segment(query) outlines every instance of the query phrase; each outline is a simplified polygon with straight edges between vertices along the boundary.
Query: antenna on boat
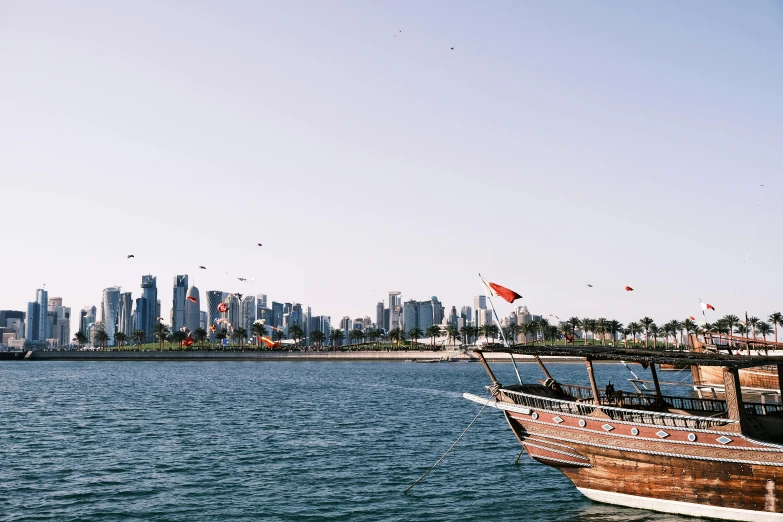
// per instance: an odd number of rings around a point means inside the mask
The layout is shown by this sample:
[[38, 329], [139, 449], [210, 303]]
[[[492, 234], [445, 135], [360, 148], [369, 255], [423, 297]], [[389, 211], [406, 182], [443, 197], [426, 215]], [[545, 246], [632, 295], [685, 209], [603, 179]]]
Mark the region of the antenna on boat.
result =
[[[487, 291], [488, 295], [487, 297], [496, 320], [499, 326], [501, 324], [493, 303], [492, 304], [491, 296], [493, 293], [491, 288], [484, 279], [479, 272], [478, 274], [480, 278]], [[522, 382], [521, 377], [512, 352], [508, 351], [519, 383], [521, 386]], [[503, 331], [502, 327], [500, 327], [499, 330], [504, 343], [504, 347], [509, 348], [508, 342]]]

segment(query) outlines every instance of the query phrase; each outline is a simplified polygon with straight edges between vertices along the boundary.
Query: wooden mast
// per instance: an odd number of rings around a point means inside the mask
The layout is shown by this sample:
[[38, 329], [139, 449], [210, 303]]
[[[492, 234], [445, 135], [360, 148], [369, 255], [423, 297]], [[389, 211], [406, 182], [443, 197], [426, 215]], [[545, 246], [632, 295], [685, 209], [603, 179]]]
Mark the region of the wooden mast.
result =
[[729, 419], [739, 421], [739, 424], [732, 425], [737, 431], [744, 432], [747, 424], [741, 392], [739, 373], [737, 367], [722, 367], [723, 375], [726, 404], [728, 417]]
[[594, 403], [598, 406], [602, 404], [600, 402], [600, 397], [597, 386], [594, 374], [594, 371], [591, 358], [589, 357], [585, 357], [585, 362], [594, 399]]
[[498, 381], [483, 355], [483, 354], [480, 350], [476, 350], [476, 352], [479, 357], [480, 361], [484, 367], [485, 370], [488, 374], [494, 385], [498, 388], [501, 386], [500, 382]]
[[651, 360], [650, 363], [651, 374], [652, 376], [655, 389], [656, 401], [660, 406], [663, 402], [662, 394], [658, 378], [654, 360]]

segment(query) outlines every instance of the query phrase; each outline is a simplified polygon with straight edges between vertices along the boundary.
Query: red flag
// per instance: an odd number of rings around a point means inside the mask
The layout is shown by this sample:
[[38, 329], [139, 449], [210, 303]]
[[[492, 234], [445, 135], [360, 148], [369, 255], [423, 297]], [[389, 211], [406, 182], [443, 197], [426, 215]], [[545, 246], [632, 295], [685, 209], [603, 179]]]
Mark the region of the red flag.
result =
[[693, 316], [689, 316], [689, 319], [693, 321], [695, 321], [695, 317]]
[[520, 299], [523, 297], [516, 292], [500, 285], [490, 282], [489, 285], [494, 292], [508, 302], [513, 303], [516, 299]]
[[627, 291], [631, 291], [635, 290], [633, 288], [629, 286], [625, 286], [625, 290]]
[[701, 306], [703, 310], [713, 310], [714, 312], [715, 308], [710, 304], [706, 303], [701, 303]]

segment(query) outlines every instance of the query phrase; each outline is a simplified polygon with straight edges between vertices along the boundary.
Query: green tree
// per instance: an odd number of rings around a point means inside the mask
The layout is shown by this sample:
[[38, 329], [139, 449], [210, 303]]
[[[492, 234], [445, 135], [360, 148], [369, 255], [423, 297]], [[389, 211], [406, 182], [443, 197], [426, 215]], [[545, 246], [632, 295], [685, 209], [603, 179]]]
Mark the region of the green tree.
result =
[[628, 338], [631, 334], [631, 329], [626, 327], [621, 330], [621, 332], [623, 335], [623, 339], [624, 347], [627, 348], [627, 344]]
[[596, 330], [601, 336], [601, 342], [602, 346], [606, 346], [606, 333], [608, 332], [609, 328], [608, 320], [605, 318], [600, 318], [596, 320], [596, 327], [595, 325]]
[[333, 349], [339, 348], [340, 344], [344, 338], [344, 332], [340, 329], [334, 329], [330, 334], [330, 338], [332, 342]]
[[349, 341], [352, 341], [351, 344], [355, 344], [354, 343], [358, 344], [362, 338], [362, 332], [357, 329], [353, 329], [349, 331], [348, 336]]
[[256, 320], [251, 326], [251, 334], [254, 336], [257, 348], [259, 345], [260, 339], [268, 335], [268, 330], [263, 322]]
[[[597, 322], [595, 319], [585, 318], [583, 321], [583, 329], [588, 332], [592, 334], [592, 340], [591, 344], [593, 345], [595, 344], [595, 340], [597, 329]], [[585, 343], [586, 345], [586, 340]]]
[[401, 339], [401, 329], [399, 328], [394, 328], [389, 331], [388, 336], [391, 341], [395, 342], [395, 343], [399, 348], [399, 344]]
[[413, 349], [415, 343], [417, 343], [417, 340], [423, 336], [424, 336], [424, 332], [418, 327], [416, 327], [409, 329], [408, 334], [410, 338], [411, 349]]
[[99, 344], [101, 349], [105, 349], [105, 344], [110, 338], [108, 334], [106, 333], [104, 329], [97, 329], [94, 335], [94, 340]]
[[[571, 344], [575, 344], [576, 340], [576, 333], [582, 326], [582, 321], [578, 317], [574, 316], [569, 318], [566, 322], [570, 325], [572, 331], [573, 339]], [[586, 334], [585, 336], [585, 345], [586, 343]]]
[[538, 322], [534, 320], [523, 325], [523, 332], [525, 336], [524, 344], [527, 345], [527, 338], [529, 334], [531, 342], [534, 347], [537, 338], [538, 326]]
[[187, 337], [187, 333], [181, 330], [178, 330], [172, 333], [172, 341], [177, 343], [178, 345], [178, 349], [182, 349], [183, 348], [183, 344], [182, 344]]
[[311, 332], [310, 338], [312, 343], [314, 343], [319, 350], [322, 346], [322, 344], [326, 337], [323, 331], [319, 330], [314, 330], [316, 331]]
[[654, 350], [657, 350], [657, 340], [659, 336], [661, 333], [661, 328], [656, 325], [657, 324], [651, 324], [649, 330], [652, 335], [653, 335], [654, 343]]
[[128, 335], [123, 332], [117, 332], [115, 335], [115, 340], [117, 341], [119, 350], [122, 350], [124, 342], [125, 343], [128, 339]]
[[155, 326], [153, 330], [154, 335], [158, 338], [159, 346], [160, 350], [163, 350], [163, 344], [170, 333], [169, 326], [159, 321]]
[[[686, 318], [681, 324], [681, 328], [690, 336], [690, 334], [694, 334], [698, 329], [698, 325], [692, 320], [690, 318]], [[690, 345], [690, 340], [688, 340], [688, 345]], [[685, 344], [687, 343], [682, 343]]]
[[456, 340], [460, 338], [460, 332], [457, 328], [452, 325], [447, 325], [444, 330], [447, 337], [453, 346], [456, 342]]
[[[728, 334], [732, 334], [734, 330], [734, 326], [739, 323], [739, 319], [736, 315], [730, 314], [726, 314], [721, 320], [726, 326]], [[729, 345], [731, 346], [733, 343], [730, 342]]]
[[294, 340], [296, 346], [298, 346], [299, 342], [304, 336], [304, 332], [302, 328], [297, 324], [295, 324], [288, 328], [290, 337]]
[[425, 335], [430, 338], [431, 344], [431, 348], [434, 348], [435, 340], [436, 338], [440, 338], [442, 335], [442, 331], [438, 325], [430, 325], [426, 330]]
[[649, 335], [650, 327], [654, 324], [654, 320], [651, 318], [646, 316], [639, 320], [639, 323], [644, 330], [645, 334], [645, 348], [649, 348]]
[[216, 332], [215, 337], [219, 342], [219, 343], [222, 349], [223, 346], [222, 340], [223, 342], [223, 340], [228, 338], [229, 334], [226, 328], [221, 328], [220, 330]]
[[194, 341], [198, 342], [201, 349], [203, 349], [203, 343], [206, 339], [208, 335], [205, 329], [199, 327], [194, 330], [192, 336]]
[[543, 345], [546, 345], [547, 333], [550, 325], [548, 319], [542, 318], [534, 323], [538, 324], [537, 325], [537, 329], [541, 336], [542, 342], [543, 340]]
[[[757, 331], [762, 337], [765, 342], [768, 336], [773, 332], [772, 326], [766, 322], [760, 321], [756, 327]], [[768, 354], [768, 348], [765, 344], [764, 348], [766, 356]]]
[[82, 347], [88, 340], [84, 332], [80, 330], [75, 335], [73, 340], [77, 342], [77, 347], [80, 351]]
[[752, 317], [747, 318], [747, 327], [752, 330], [752, 336], [755, 341], [756, 338], [756, 329], [757, 325], [761, 322], [759, 318], [757, 317], [752, 316]]
[[135, 330], [132, 335], [133, 339], [136, 343], [139, 350], [141, 350], [141, 346], [144, 341], [146, 338], [146, 332], [143, 330]]
[[617, 336], [618, 332], [620, 332], [624, 325], [618, 321], [613, 319], [608, 322], [608, 330], [612, 336], [612, 346], [616, 346]]
[[244, 328], [240, 327], [235, 329], [231, 335], [232, 339], [236, 340], [240, 347], [244, 347], [244, 340], [248, 338], [248, 331]]
[[635, 344], [636, 340], [636, 333], [641, 331], [642, 328], [640, 324], [636, 322], [632, 322], [627, 325], [630, 330], [632, 346]]
[[287, 337], [284, 331], [280, 329], [275, 329], [272, 335], [273, 341], [278, 342], [280, 342]]
[[517, 336], [521, 329], [521, 325], [517, 324], [518, 323], [513, 323], [507, 327], [507, 336], [510, 341], [511, 346], [514, 346], [516, 344]]
[[774, 326], [774, 333], [775, 337], [774, 338], [775, 342], [779, 342], [777, 327], [779, 326], [783, 326], [783, 313], [779, 312], [773, 312], [768, 318], [770, 324]]
[[500, 330], [498, 326], [494, 324], [491, 324], [489, 330], [489, 334], [492, 338], [493, 345], [494, 343], [495, 345], [495, 338], [499, 336]]

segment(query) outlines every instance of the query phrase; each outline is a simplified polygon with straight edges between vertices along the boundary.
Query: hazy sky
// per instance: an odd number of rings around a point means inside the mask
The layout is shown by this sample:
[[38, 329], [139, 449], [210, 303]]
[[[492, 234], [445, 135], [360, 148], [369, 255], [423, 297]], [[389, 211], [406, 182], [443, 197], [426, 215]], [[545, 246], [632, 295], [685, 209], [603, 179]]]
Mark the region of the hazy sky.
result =
[[[0, 254], [0, 309], [24, 309], [41, 284], [75, 310], [100, 302], [102, 288], [118, 284], [138, 297], [141, 273], [155, 274], [167, 319], [174, 274], [189, 273], [200, 289], [266, 293], [271, 300], [310, 303], [314, 314], [374, 317], [374, 304], [393, 288], [407, 299], [437, 295], [446, 306], [470, 304], [480, 289], [477, 272], [522, 294], [532, 313], [615, 318], [625, 323], [648, 314], [660, 322], [697, 314], [699, 296], [715, 305], [719, 312], [764, 316], [783, 308], [783, 189], [783, 142], [783, 5], [779, 2], [503, 2], [413, 1], [57, 2], [0, 0], [0, 166], [4, 239]], [[236, 276], [259, 278], [251, 284], [238, 283]]]

